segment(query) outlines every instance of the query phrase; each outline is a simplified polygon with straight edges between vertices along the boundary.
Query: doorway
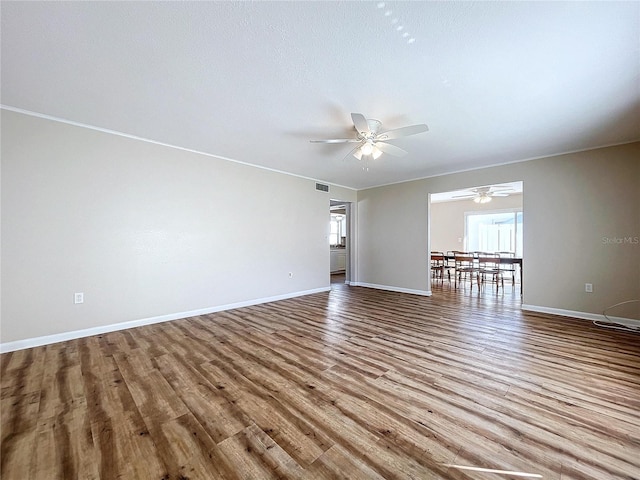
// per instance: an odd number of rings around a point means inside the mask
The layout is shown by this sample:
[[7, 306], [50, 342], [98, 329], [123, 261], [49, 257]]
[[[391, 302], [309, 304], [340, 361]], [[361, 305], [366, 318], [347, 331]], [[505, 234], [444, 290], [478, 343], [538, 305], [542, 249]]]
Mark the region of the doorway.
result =
[[[428, 243], [428, 250], [435, 253], [435, 259], [441, 251], [445, 256], [447, 271], [443, 281], [434, 282], [432, 277], [430, 283], [433, 292], [454, 287], [453, 276], [455, 272], [454, 251], [466, 252], [477, 258], [485, 253], [495, 256], [518, 258], [520, 262], [518, 267], [511, 265], [512, 270], [517, 268], [519, 276], [509, 270], [508, 281], [500, 292], [522, 293], [521, 274], [522, 270], [524, 217], [523, 212], [523, 181], [507, 182], [438, 193], [429, 194]], [[432, 271], [429, 276], [434, 277]]]
[[342, 284], [349, 283], [350, 277], [350, 255], [351, 203], [332, 199], [330, 202], [330, 224], [329, 237], [330, 263], [329, 268], [331, 284]]

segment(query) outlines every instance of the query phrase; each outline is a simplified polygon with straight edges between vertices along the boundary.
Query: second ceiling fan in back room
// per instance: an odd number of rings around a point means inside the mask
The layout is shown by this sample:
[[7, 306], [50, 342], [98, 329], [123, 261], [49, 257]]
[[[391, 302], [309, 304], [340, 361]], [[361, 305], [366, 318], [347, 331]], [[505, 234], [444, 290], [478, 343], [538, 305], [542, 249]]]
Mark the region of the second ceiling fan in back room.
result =
[[357, 134], [356, 138], [348, 139], [339, 139], [311, 140], [312, 143], [357, 143], [357, 145], [349, 152], [345, 158], [352, 155], [359, 160], [363, 157], [370, 156], [374, 159], [379, 158], [384, 152], [398, 157], [401, 157], [409, 153], [404, 150], [386, 141], [421, 133], [428, 131], [428, 126], [425, 124], [419, 124], [381, 132], [379, 131], [382, 125], [381, 121], [374, 119], [366, 119], [361, 113], [352, 113], [351, 116]]
[[503, 188], [496, 188], [489, 186], [485, 187], [479, 187], [471, 189], [468, 194], [462, 195], [453, 196], [452, 198], [471, 198], [476, 203], [487, 203], [491, 201], [492, 197], [505, 197], [510, 195], [506, 192], [512, 192], [515, 190], [511, 187]]

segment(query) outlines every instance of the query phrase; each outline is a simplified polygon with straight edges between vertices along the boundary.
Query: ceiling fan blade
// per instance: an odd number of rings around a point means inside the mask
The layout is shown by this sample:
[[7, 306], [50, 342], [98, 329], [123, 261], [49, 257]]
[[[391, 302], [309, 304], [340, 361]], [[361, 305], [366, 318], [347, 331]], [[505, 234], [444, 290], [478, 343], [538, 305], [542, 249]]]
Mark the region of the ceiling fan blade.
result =
[[351, 116], [355, 127], [358, 132], [363, 136], [364, 136], [370, 133], [368, 123], [366, 119], [362, 114], [356, 113], [352, 113]]
[[[357, 146], [351, 150], [343, 159], [343, 162], [349, 159], [350, 159], [351, 156], [355, 156], [355, 155], [360, 147], [361, 146]], [[357, 159], [357, 156], [356, 157]]]
[[357, 143], [362, 141], [358, 139], [326, 139], [324, 140], [310, 140], [311, 143], [328, 143], [332, 144], [337, 143]]
[[375, 142], [374, 144], [377, 148], [383, 152], [399, 157], [405, 156], [408, 152], [400, 148], [390, 144], [382, 142]]
[[476, 196], [477, 195], [471, 194], [467, 195], [463, 195], [453, 196], [450, 198], [472, 198]]
[[383, 141], [407, 136], [425, 132], [428, 131], [428, 126], [425, 124], [417, 124], [419, 125], [414, 125], [391, 130], [381, 133], [376, 136], [376, 140], [381, 140]]
[[506, 193], [492, 193], [491, 196], [496, 197], [507, 197], [510, 195]]

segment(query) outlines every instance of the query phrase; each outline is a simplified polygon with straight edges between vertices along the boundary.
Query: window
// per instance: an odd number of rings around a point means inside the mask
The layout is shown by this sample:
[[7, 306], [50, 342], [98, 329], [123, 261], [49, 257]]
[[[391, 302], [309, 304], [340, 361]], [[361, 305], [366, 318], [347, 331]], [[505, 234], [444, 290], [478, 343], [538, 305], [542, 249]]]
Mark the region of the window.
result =
[[330, 227], [330, 245], [334, 246], [343, 244], [343, 240], [346, 236], [346, 215], [342, 214], [331, 214]]
[[523, 246], [523, 212], [520, 210], [512, 210], [508, 211], [475, 213], [465, 213], [465, 227], [466, 249], [469, 251], [480, 251], [491, 252], [506, 251], [513, 252], [518, 256], [522, 256]]

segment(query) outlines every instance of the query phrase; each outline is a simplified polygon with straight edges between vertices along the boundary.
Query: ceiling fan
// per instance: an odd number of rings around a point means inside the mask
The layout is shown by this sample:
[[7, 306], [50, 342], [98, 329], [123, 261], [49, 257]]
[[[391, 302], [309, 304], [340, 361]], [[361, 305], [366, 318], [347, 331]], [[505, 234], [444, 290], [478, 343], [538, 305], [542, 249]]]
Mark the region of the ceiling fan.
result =
[[358, 144], [345, 158], [352, 155], [359, 160], [364, 156], [370, 156], [377, 160], [384, 152], [399, 157], [405, 156], [408, 152], [392, 144], [386, 143], [386, 141], [395, 139], [428, 131], [428, 126], [425, 124], [419, 124], [381, 132], [379, 131], [382, 124], [379, 120], [373, 119], [367, 119], [361, 114], [352, 112], [351, 116], [355, 129], [357, 132], [357, 137], [352, 139], [341, 139], [311, 140], [312, 143], [356, 143]]
[[487, 203], [491, 201], [492, 197], [504, 197], [509, 196], [509, 191], [513, 191], [513, 188], [495, 188], [491, 186], [486, 187], [479, 187], [471, 189], [469, 194], [454, 196], [450, 198], [472, 198], [475, 203]]

